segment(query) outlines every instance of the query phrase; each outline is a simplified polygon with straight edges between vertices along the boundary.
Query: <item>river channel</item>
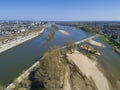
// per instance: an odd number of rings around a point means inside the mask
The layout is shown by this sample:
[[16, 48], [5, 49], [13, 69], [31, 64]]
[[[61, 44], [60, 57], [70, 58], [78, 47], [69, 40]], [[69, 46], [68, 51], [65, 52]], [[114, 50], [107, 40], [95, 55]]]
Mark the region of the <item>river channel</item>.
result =
[[[51, 29], [51, 27], [48, 27], [43, 34], [22, 44], [19, 45], [6, 51], [2, 53], [0, 53], [0, 84], [4, 85], [8, 85], [10, 83], [22, 73], [22, 71], [26, 70], [27, 69], [33, 64], [34, 64], [36, 60], [37, 60], [41, 57], [42, 57], [45, 52], [51, 47], [55, 46], [56, 45], [62, 46], [66, 44], [67, 41], [76, 41], [84, 39], [90, 36], [90, 35], [86, 33], [82, 30], [77, 29], [72, 27], [64, 26], [58, 26], [58, 28], [55, 33], [55, 34], [51, 40], [49, 41], [46, 40], [46, 36], [47, 36]], [[63, 30], [67, 32], [68, 34], [69, 35], [65, 35], [63, 34], [58, 30]]]

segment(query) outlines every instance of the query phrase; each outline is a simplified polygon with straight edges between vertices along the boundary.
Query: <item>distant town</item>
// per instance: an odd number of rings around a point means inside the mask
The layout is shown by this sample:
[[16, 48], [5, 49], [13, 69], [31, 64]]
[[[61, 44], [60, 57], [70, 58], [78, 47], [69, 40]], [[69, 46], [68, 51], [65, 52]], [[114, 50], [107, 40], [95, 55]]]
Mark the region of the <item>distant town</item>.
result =
[[10, 42], [24, 37], [27, 36], [33, 32], [37, 31], [40, 27], [44, 27], [47, 23], [48, 22], [44, 22], [30, 21], [0, 21], [0, 47], [2, 45]]
[[103, 29], [102, 30], [103, 33], [113, 39], [119, 43], [120, 43], [120, 23], [116, 24], [104, 25]]
[[45, 22], [41, 22], [29, 21], [0, 21], [0, 36], [5, 36], [6, 35], [18, 33], [23, 32], [28, 30], [32, 30], [36, 29], [36, 28], [41, 26], [41, 25], [45, 24]]

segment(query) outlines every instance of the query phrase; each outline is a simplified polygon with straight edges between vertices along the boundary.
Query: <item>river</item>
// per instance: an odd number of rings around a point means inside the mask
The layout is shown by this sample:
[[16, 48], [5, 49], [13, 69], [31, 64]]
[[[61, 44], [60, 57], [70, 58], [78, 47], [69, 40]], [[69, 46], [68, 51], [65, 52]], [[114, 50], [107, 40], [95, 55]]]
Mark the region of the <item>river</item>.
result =
[[119, 80], [120, 82], [120, 55], [114, 51], [113, 47], [111, 47], [113, 46], [105, 42], [100, 38], [95, 38], [94, 40], [101, 43], [105, 46], [105, 48], [99, 47], [97, 47], [97, 48], [101, 55], [98, 57], [98, 61], [102, 67], [102, 70], [112, 84], [113, 84], [117, 83], [115, 82]]
[[[75, 28], [66, 26], [58, 26], [58, 28], [55, 33], [55, 34], [51, 40], [49, 41], [46, 40], [46, 36], [47, 36], [51, 29], [50, 27], [47, 28], [43, 34], [22, 44], [19, 45], [6, 51], [2, 53], [0, 53], [0, 84], [5, 85], [5, 86], [12, 82], [15, 79], [19, 76], [21, 72], [27, 69], [33, 64], [34, 64], [36, 60], [38, 60], [49, 48], [54, 46], [57, 45], [61, 46], [66, 45], [64, 44], [68, 41], [76, 41], [84, 39], [90, 36], [90, 35], [86, 33], [82, 30], [79, 30]], [[69, 33], [69, 35], [65, 35], [60, 32], [59, 31], [59, 30], [63, 30]]]
[[[50, 41], [48, 41], [46, 40], [46, 36], [47, 36], [51, 29], [51, 27], [48, 27], [43, 34], [22, 44], [8, 50], [2, 53], [0, 53], [0, 84], [5, 85], [5, 86], [12, 82], [13, 80], [19, 76], [21, 72], [27, 69], [33, 64], [34, 64], [36, 60], [40, 60], [38, 59], [43, 56], [46, 51], [50, 48], [57, 45], [62, 46], [64, 46], [65, 45], [67, 41], [78, 41], [84, 39], [91, 36], [87, 33], [82, 30], [74, 28], [75, 27], [61, 26], [58, 25], [58, 29], [56, 30], [55, 34]], [[98, 57], [98, 61], [102, 67], [108, 79], [111, 79], [111, 83], [114, 80], [120, 80], [120, 55], [117, 54], [113, 49], [111, 45], [106, 43], [100, 38], [95, 38], [94, 40], [96, 41], [104, 44], [106, 48], [99, 47], [95, 47], [100, 51], [101, 55]], [[63, 34], [58, 30], [62, 30], [62, 32], [66, 32], [69, 34]], [[114, 82], [113, 83], [114, 85]]]

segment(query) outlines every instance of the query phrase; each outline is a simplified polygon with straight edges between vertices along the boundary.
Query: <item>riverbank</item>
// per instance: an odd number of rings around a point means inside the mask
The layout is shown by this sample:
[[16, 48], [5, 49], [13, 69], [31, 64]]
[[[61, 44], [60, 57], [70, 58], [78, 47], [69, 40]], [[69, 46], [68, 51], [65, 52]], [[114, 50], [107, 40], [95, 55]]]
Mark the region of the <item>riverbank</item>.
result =
[[120, 44], [116, 41], [112, 39], [106, 35], [105, 35], [102, 33], [98, 32], [98, 35], [106, 42], [112, 45], [112, 46], [117, 53], [120, 54]]
[[[37, 66], [38, 66], [40, 62], [38, 61], [35, 63], [28, 69], [24, 72], [23, 71], [23, 75], [22, 73], [15, 81], [12, 81], [14, 82], [10, 84], [3, 90], [14, 90], [14, 89], [17, 85], [18, 84], [20, 83], [27, 78], [35, 67], [37, 68]], [[41, 57], [41, 59], [42, 59], [42, 58]]]
[[14, 41], [12, 41], [8, 43], [1, 45], [0, 49], [0, 53], [1, 53], [9, 49], [21, 44], [29, 40], [38, 36], [42, 33], [43, 33], [45, 28], [42, 28], [41, 30], [37, 32], [33, 32], [31, 33], [27, 36], [21, 38]]

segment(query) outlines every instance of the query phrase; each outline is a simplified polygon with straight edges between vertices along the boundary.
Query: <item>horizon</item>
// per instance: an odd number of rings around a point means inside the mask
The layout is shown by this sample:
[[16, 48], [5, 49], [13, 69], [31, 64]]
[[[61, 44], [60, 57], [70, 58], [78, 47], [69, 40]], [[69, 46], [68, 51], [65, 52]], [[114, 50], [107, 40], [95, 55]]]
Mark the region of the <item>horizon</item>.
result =
[[91, 20], [87, 21], [89, 20], [85, 20], [81, 21], [83, 20], [79, 21], [81, 20], [77, 21], [73, 20], [74, 21], [70, 20], [66, 21], [68, 20], [59, 21], [61, 20], [22, 20], [16, 19], [14, 20], [0, 20], [1, 21], [29, 21], [42, 22], [40, 21], [47, 22], [120, 22], [120, 20]]
[[37, 21], [94, 21], [120, 21], [120, 9], [119, 11], [120, 6], [119, 5], [120, 1], [116, 0], [96, 0], [60, 0], [59, 1], [53, 0], [18, 0], [1, 0], [0, 3], [0, 9], [1, 13], [0, 16], [0, 20], [20, 20]]

